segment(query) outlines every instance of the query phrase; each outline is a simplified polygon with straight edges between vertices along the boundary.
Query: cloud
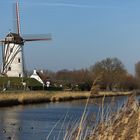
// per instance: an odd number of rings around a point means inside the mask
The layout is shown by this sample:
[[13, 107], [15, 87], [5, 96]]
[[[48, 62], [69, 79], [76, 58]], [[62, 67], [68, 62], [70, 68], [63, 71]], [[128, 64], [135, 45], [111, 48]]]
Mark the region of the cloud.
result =
[[80, 4], [64, 3], [55, 3], [41, 2], [33, 2], [29, 1], [31, 2], [23, 2], [21, 3], [27, 6], [43, 6], [58, 7], [65, 7], [80, 8], [101, 8], [101, 6], [93, 5], [85, 5], [83, 4], [84, 5]]
[[110, 8], [108, 9], [112, 8], [111, 9], [115, 8], [119, 8], [119, 6], [110, 4], [111, 5], [102, 4], [98, 5], [100, 4], [90, 4], [92, 5], [86, 4], [71, 3], [66, 3], [62, 2], [64, 3], [60, 2], [61, 3], [48, 2], [44, 1], [46, 2], [40, 2], [34, 1], [30, 0], [32, 1], [23, 1], [19, 3], [22, 4], [26, 7], [24, 8], [28, 7], [41, 6], [56, 7], [63, 7], [78, 8], [87, 8], [102, 9], [106, 9]]
[[[95, 8], [98, 6], [92, 5], [83, 5], [77, 4], [63, 3], [42, 3], [42, 5], [47, 6], [60, 7], [69, 7], [82, 8]], [[41, 4], [41, 3], [40, 2], [40, 4]]]

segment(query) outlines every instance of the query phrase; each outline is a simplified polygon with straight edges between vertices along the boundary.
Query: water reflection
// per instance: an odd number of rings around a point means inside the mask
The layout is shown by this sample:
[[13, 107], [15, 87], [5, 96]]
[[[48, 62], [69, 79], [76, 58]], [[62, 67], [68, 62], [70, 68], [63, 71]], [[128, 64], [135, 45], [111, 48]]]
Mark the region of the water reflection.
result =
[[[0, 140], [12, 139], [17, 140], [45, 140], [49, 134], [51, 130], [55, 129], [54, 130], [52, 134], [49, 138], [50, 140], [55, 138], [56, 137], [61, 139], [59, 140], [61, 140], [65, 133], [66, 128], [71, 125], [72, 126], [74, 126], [78, 120], [80, 120], [85, 104], [85, 100], [78, 100], [76, 101], [67, 102], [59, 103], [53, 103], [34, 105], [23, 106], [19, 106], [8, 108], [1, 108], [0, 111]], [[89, 114], [89, 123], [95, 123], [93, 118], [98, 115], [99, 109], [100, 107], [101, 109], [102, 102], [102, 98], [99, 98], [90, 100], [87, 110]], [[127, 97], [123, 96], [122, 97], [120, 96], [121, 97], [116, 97], [110, 98], [112, 97], [105, 98], [104, 105], [105, 108], [107, 109], [108, 106], [114, 110], [123, 104]]]

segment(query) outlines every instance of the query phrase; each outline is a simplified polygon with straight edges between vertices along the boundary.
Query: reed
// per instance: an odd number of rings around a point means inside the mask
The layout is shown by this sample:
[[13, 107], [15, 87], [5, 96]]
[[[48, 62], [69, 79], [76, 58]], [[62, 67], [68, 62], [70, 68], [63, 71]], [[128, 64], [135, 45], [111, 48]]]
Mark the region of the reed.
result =
[[97, 124], [91, 134], [88, 138], [88, 140], [107, 140], [112, 139], [110, 140], [123, 139], [140, 139], [140, 111], [139, 104], [135, 98], [133, 94], [131, 97], [129, 97], [127, 102], [120, 108], [118, 110], [116, 113], [112, 113], [112, 112], [108, 110], [106, 111], [106, 115], [103, 116], [103, 120], [101, 116], [101, 121]]
[[[92, 120], [91, 123], [93, 124], [89, 124], [92, 126], [88, 126], [87, 124], [88, 118], [89, 117], [86, 110], [87, 110], [88, 105], [90, 97], [90, 95], [86, 101], [85, 107], [82, 115], [80, 121], [76, 121], [78, 122], [72, 127], [74, 129], [70, 129], [69, 132], [66, 129], [66, 134], [63, 140], [107, 140], [112, 139], [110, 140], [121, 139], [140, 139], [140, 110], [139, 105], [136, 99], [135, 98], [135, 93], [128, 98], [128, 101], [123, 104], [122, 107], [118, 107], [117, 111], [113, 112], [115, 111], [112, 110], [114, 105], [113, 101], [114, 99], [112, 98], [111, 102], [106, 107], [105, 104], [105, 94], [102, 98], [102, 99], [98, 112], [97, 116], [94, 117], [96, 118], [91, 118], [97, 121], [95, 121], [94, 125]], [[129, 134], [130, 132], [131, 134], [131, 135]]]

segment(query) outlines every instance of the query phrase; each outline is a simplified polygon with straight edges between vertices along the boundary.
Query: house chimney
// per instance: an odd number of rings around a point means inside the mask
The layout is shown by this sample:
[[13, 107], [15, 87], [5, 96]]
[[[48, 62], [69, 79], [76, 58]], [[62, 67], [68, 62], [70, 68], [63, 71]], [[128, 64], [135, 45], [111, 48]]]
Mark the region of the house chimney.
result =
[[35, 69], [34, 71], [33, 69], [33, 75], [36, 75], [37, 74]]

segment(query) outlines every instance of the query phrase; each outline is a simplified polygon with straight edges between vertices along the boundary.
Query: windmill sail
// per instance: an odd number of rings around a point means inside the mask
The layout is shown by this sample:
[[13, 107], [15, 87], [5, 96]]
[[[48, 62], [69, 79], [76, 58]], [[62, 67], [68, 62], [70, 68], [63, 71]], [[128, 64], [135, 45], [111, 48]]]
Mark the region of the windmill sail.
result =
[[17, 34], [20, 35], [20, 23], [19, 10], [19, 6], [17, 1], [16, 4], [16, 21], [17, 25], [16, 23], [17, 27], [16, 25], [17, 29]]
[[23, 35], [23, 40], [26, 41], [43, 41], [52, 40], [51, 35], [52, 34], [29, 34], [31, 35], [27, 34], [29, 35]]

